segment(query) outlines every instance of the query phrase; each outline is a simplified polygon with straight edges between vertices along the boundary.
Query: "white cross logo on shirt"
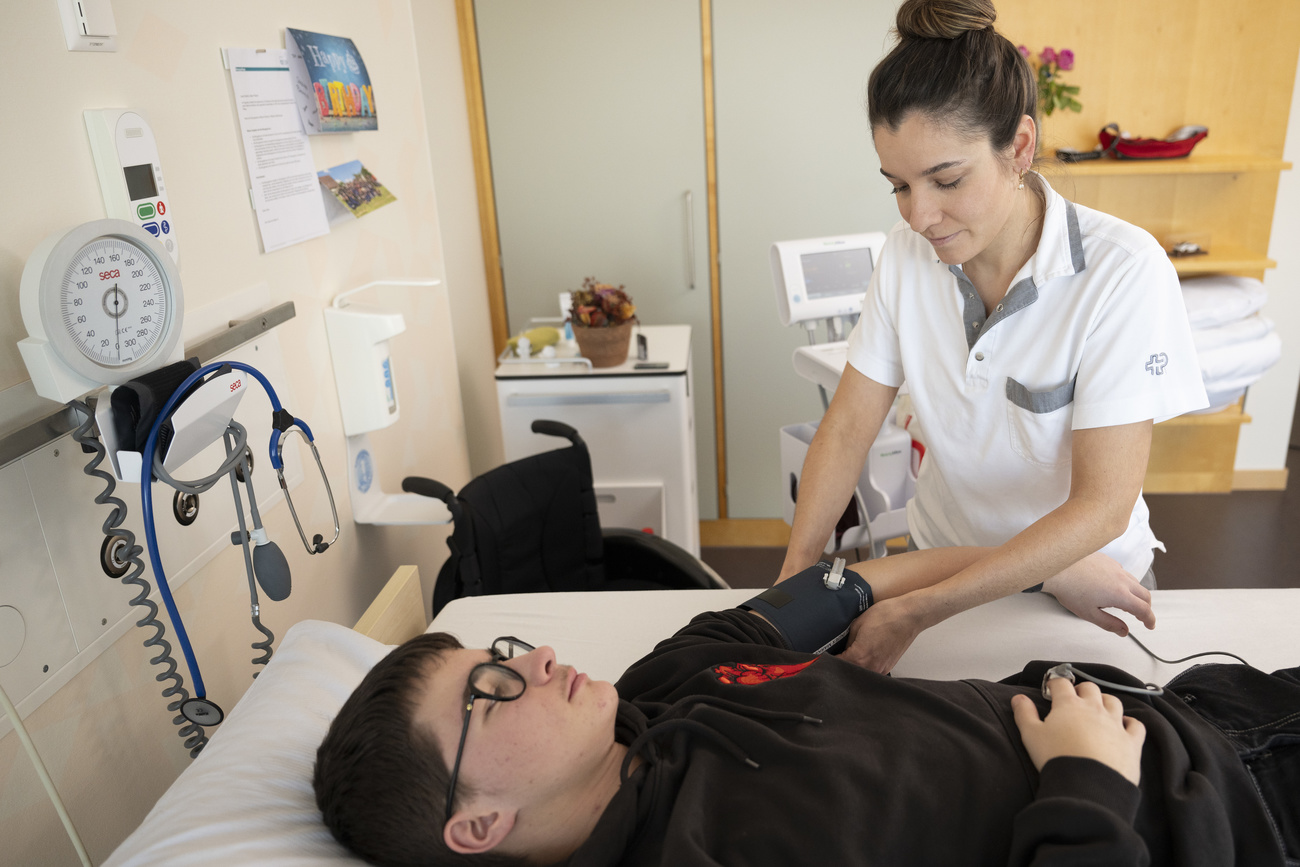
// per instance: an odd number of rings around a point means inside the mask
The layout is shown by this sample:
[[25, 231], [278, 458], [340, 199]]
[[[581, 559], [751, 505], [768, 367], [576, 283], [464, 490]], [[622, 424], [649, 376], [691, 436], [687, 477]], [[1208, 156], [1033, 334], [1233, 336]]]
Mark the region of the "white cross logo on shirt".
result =
[[1155, 375], [1162, 375], [1168, 362], [1168, 357], [1166, 353], [1162, 353], [1153, 354], [1145, 365], [1145, 369]]

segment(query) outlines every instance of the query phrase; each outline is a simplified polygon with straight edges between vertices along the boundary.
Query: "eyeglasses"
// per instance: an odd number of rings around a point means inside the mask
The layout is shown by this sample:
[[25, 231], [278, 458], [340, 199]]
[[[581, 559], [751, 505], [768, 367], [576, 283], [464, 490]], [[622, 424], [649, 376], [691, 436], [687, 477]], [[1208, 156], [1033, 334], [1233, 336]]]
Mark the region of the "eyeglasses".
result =
[[475, 666], [469, 674], [467, 690], [468, 697], [463, 716], [462, 730], [447, 792], [445, 825], [452, 818], [455, 790], [474, 700], [480, 698], [496, 701], [512, 701], [521, 697], [526, 689], [526, 680], [516, 671], [499, 663], [534, 650], [534, 646], [510, 636], [496, 638], [489, 649], [492, 660]]

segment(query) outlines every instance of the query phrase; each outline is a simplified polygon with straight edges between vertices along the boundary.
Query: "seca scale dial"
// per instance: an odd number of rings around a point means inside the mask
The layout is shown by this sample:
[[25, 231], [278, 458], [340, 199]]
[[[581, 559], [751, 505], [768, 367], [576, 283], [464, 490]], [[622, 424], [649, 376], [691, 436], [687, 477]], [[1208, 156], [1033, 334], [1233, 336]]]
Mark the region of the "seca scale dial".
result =
[[58, 313], [74, 346], [89, 360], [107, 367], [122, 367], [146, 356], [163, 335], [170, 311], [170, 299], [166, 282], [159, 267], [138, 244], [118, 236], [101, 236], [77, 250], [62, 277], [58, 297]]
[[96, 220], [50, 238], [36, 249], [25, 268], [20, 292], [23, 317], [30, 336], [19, 343], [38, 393], [64, 402], [99, 386], [120, 384], [176, 360], [183, 306], [178, 277], [171, 258], [144, 229], [122, 220]]

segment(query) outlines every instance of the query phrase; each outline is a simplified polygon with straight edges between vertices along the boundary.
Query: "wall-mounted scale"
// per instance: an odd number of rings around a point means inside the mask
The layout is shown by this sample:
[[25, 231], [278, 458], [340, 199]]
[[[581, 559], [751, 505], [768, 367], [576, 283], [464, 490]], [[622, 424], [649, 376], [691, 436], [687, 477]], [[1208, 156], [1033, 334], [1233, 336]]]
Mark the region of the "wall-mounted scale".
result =
[[119, 385], [147, 371], [182, 360], [181, 330], [184, 306], [177, 269], [172, 259], [145, 230], [127, 221], [109, 219], [91, 222], [51, 236], [39, 244], [29, 258], [20, 282], [20, 307], [29, 336], [18, 343], [38, 395], [67, 403], [103, 385]]
[[[176, 264], [177, 246], [153, 134], [137, 111], [111, 110], [85, 113], [109, 217], [54, 233], [35, 247], [20, 279], [20, 308], [29, 336], [18, 343], [38, 395], [72, 405], [85, 420], [73, 436], [93, 456], [85, 471], [105, 481], [106, 489], [95, 501], [113, 506], [101, 555], [104, 570], [143, 591], [130, 603], [149, 609], [139, 624], [151, 632], [144, 644], [160, 652], [151, 662], [169, 669], [158, 676], [187, 747], [195, 756], [208, 741], [201, 727], [222, 722], [223, 711], [207, 698], [198, 665], [162, 568], [153, 518], [152, 481], [160, 479], [197, 504], [197, 496], [229, 477], [239, 525], [231, 543], [243, 546], [254, 626], [264, 637], [252, 646], [263, 654], [252, 662], [259, 666], [269, 662], [274, 635], [260, 622], [257, 586], [275, 602], [290, 594], [288, 560], [263, 529], [252, 484], [253, 459], [245, 428], [232, 417], [251, 377], [261, 383], [273, 410], [269, 457], [307, 553], [320, 554], [338, 539], [340, 529], [332, 493], [309, 427], [283, 408], [270, 383], [259, 371], [238, 361], [202, 365], [185, 360], [181, 338], [185, 303]], [[319, 534], [309, 541], [295, 510], [284, 475], [283, 448], [290, 431], [303, 436], [315, 457], [334, 516], [334, 537], [327, 541]], [[114, 496], [115, 479], [140, 483], [145, 536], [153, 574], [188, 666], [195, 697], [187, 693], [156, 615], [133, 534], [122, 528], [126, 505]], [[227, 453], [217, 470], [198, 480], [178, 480], [170, 472], [220, 439]], [[239, 482], [248, 493], [251, 528], [246, 524]], [[112, 476], [98, 467], [106, 456], [111, 460]], [[97, 391], [94, 408], [80, 400]]]
[[178, 243], [175, 232], [175, 218], [164, 180], [155, 138], [151, 127], [140, 112], [126, 109], [85, 110], [84, 118], [108, 216], [133, 222], [161, 242], [175, 263], [179, 261]]

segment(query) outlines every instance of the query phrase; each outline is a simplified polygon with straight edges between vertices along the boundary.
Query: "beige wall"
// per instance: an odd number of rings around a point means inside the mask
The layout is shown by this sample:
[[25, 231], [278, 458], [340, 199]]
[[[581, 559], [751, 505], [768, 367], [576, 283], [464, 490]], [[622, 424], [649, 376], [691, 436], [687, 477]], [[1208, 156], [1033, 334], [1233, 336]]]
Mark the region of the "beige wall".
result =
[[[11, 197], [0, 219], [0, 409], [0, 435], [9, 431], [20, 410], [56, 409], [33, 396], [15, 342], [25, 335], [19, 312], [18, 283], [28, 253], [47, 233], [105, 216], [81, 115], [85, 108], [131, 107], [144, 110], [157, 136], [182, 252], [180, 271], [190, 311], [218, 302], [247, 303], [247, 289], [263, 282], [270, 288], [265, 306], [294, 300], [298, 316], [278, 329], [290, 382], [276, 384], [287, 406], [311, 425], [338, 500], [343, 529], [339, 543], [323, 555], [308, 558], [283, 505], [264, 514], [268, 531], [288, 556], [294, 575], [294, 593], [286, 602], [263, 605], [263, 620], [279, 637], [297, 620], [312, 618], [351, 624], [397, 564], [418, 562], [429, 590], [445, 551], [445, 529], [357, 527], [350, 519], [345, 445], [320, 310], [335, 294], [375, 279], [444, 279], [440, 290], [374, 289], [368, 301], [402, 311], [408, 328], [392, 345], [403, 406], [402, 421], [373, 437], [385, 490], [396, 490], [403, 474], [431, 475], [457, 488], [470, 478], [470, 454], [478, 471], [497, 462], [500, 448], [491, 383], [491, 350], [452, 0], [420, 0], [416, 24], [408, 0], [287, 0], [273, 4], [239, 0], [213, 5], [112, 0], [120, 35], [114, 54], [67, 52], [54, 1], [6, 4], [6, 46], [0, 54], [0, 78], [22, 83], [23, 99], [6, 113], [0, 155]], [[377, 93], [380, 131], [312, 139], [317, 169], [359, 158], [395, 193], [399, 201], [325, 237], [263, 255], [248, 200], [240, 139], [220, 47], [282, 47], [285, 25], [351, 37], [362, 52]], [[96, 863], [105, 859], [188, 762], [134, 628], [25, 721]], [[230, 547], [176, 591], [202, 665], [209, 695], [230, 710], [250, 681], [251, 635], [241, 555]], [[75, 856], [16, 736], [0, 737], [0, 865], [75, 864]], [[310, 528], [328, 520], [328, 506], [309, 477], [294, 500]], [[461, 409], [463, 390], [473, 410], [468, 427]]]

